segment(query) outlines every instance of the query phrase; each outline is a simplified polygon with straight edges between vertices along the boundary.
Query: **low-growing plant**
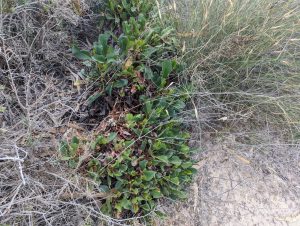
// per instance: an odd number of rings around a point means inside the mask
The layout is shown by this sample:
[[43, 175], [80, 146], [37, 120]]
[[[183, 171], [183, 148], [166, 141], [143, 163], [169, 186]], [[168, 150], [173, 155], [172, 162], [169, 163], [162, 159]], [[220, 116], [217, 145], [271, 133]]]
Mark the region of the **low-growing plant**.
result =
[[[115, 1], [111, 0], [106, 3], [110, 5], [108, 17], [113, 17], [118, 27], [118, 32], [113, 32], [115, 28], [100, 35], [92, 50], [86, 51], [74, 46], [72, 50], [75, 56], [83, 61], [87, 71], [86, 76], [97, 83], [97, 92], [89, 98], [89, 103], [96, 102], [98, 97], [110, 97], [114, 102], [114, 106], [105, 120], [99, 122], [100, 126], [93, 133], [90, 139], [80, 139], [75, 137], [70, 141], [62, 141], [60, 151], [62, 160], [68, 161], [69, 165], [78, 169], [97, 183], [97, 187], [92, 188], [100, 192], [104, 192], [109, 195], [103, 200], [101, 210], [105, 213], [118, 218], [123, 218], [145, 214], [155, 210], [156, 200], [163, 197], [176, 198], [185, 198], [185, 185], [190, 182], [195, 171], [193, 167], [192, 151], [188, 145], [189, 135], [188, 131], [178, 116], [185, 108], [188, 97], [185, 91], [176, 86], [178, 75], [182, 69], [176, 58], [178, 46], [172, 27], [163, 27], [149, 16], [149, 11], [153, 6], [153, 2], [139, 1]], [[81, 155], [86, 147], [90, 155], [87, 159], [82, 160]]]
[[[90, 177], [99, 185], [98, 192], [106, 192], [110, 194], [101, 208], [104, 213], [111, 214], [117, 217], [124, 217], [139, 213], [147, 213], [154, 209], [155, 205], [155, 200], [162, 197], [181, 198], [186, 197], [184, 190], [184, 185], [190, 181], [196, 170], [192, 168], [193, 164], [191, 157], [192, 152], [187, 143], [190, 134], [182, 131], [182, 125], [180, 121], [173, 119], [178, 112], [182, 111], [185, 106], [183, 100], [171, 97], [157, 99], [156, 101], [147, 100], [145, 96], [141, 97], [142, 101], [147, 101], [142, 110], [137, 114], [127, 113], [122, 116], [116, 125], [96, 136], [94, 141], [83, 141], [82, 146], [88, 142], [93, 157], [84, 163], [85, 173]], [[62, 143], [61, 148], [62, 159], [68, 160], [71, 165], [77, 165], [79, 160], [77, 153], [81, 153], [78, 139], [75, 136], [70, 143]]]
[[102, 93], [105, 92], [111, 96], [114, 94], [121, 96], [127, 96], [133, 94], [137, 91], [143, 91], [146, 85], [154, 89], [163, 88], [169, 75], [173, 71], [180, 70], [181, 66], [177, 64], [176, 60], [169, 60], [176, 54], [176, 41], [171, 35], [173, 30], [170, 27], [164, 28], [157, 26], [154, 28], [146, 28], [145, 22], [131, 17], [129, 22], [124, 22], [123, 27], [124, 33], [117, 37], [109, 32], [99, 35], [98, 42], [94, 43], [94, 48], [90, 52], [82, 50], [75, 46], [72, 49], [75, 56], [84, 61], [85, 65], [91, 68], [89, 76], [99, 79], [101, 88], [98, 90]]
[[142, 0], [135, 0], [131, 1], [123, 0], [122, 1], [118, 0], [107, 0], [105, 3], [105, 15], [106, 19], [112, 21], [117, 25], [123, 22], [124, 21], [129, 21], [131, 17], [132, 18], [135, 18], [147, 15], [151, 12], [153, 4], [152, 1]]

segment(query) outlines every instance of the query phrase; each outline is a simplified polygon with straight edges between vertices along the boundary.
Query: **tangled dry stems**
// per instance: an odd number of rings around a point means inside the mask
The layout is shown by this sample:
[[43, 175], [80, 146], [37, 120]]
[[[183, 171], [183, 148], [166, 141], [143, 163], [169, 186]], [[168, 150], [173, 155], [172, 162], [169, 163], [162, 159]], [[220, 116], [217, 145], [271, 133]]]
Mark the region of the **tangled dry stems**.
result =
[[[80, 7], [81, 13], [75, 11], [72, 1], [57, 1], [50, 4], [39, 2], [32, 2], [21, 6], [15, 7], [12, 13], [2, 12], [0, 17], [0, 105], [4, 110], [0, 114], [0, 176], [0, 220], [1, 224], [40, 225], [81, 225], [85, 222], [103, 220], [119, 226], [123, 221], [117, 221], [101, 214], [99, 204], [96, 200], [97, 196], [87, 192], [83, 184], [87, 182], [72, 173], [56, 162], [56, 156], [59, 138], [63, 135], [58, 131], [69, 129], [68, 123], [69, 119], [78, 109], [82, 100], [86, 98], [88, 87], [81, 87], [81, 91], [75, 88], [73, 83], [81, 77], [76, 73], [80, 71], [69, 50], [72, 43], [72, 38], [80, 42], [83, 37], [89, 38], [98, 33], [92, 26], [97, 17], [89, 9], [91, 2], [82, 1]], [[83, 36], [87, 31], [90, 36]]]

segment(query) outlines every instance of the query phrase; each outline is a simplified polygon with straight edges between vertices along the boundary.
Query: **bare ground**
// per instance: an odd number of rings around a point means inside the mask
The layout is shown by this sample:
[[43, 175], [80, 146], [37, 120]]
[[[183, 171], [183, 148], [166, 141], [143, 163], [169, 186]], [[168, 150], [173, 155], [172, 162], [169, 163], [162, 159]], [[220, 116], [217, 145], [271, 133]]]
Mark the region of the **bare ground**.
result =
[[[300, 149], [299, 145], [283, 143], [280, 137], [273, 134], [261, 132], [242, 136], [238, 134], [234, 135], [222, 135], [221, 138], [213, 138], [208, 135], [202, 140], [204, 148], [202, 153], [200, 153], [200, 161], [198, 165], [199, 173], [195, 182], [191, 188], [189, 201], [183, 203], [178, 203], [168, 211], [173, 215], [167, 221], [164, 225], [198, 225], [230, 225], [234, 226], [245, 225], [286, 225], [295, 226], [300, 225]], [[251, 144], [251, 139], [258, 136], [261, 140], [260, 145], [255, 145]]]

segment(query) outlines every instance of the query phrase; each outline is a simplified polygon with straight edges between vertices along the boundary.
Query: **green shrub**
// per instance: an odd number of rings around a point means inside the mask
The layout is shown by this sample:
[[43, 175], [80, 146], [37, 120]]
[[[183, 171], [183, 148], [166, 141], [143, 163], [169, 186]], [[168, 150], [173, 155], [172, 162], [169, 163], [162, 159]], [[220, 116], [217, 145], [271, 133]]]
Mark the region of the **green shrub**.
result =
[[[153, 6], [151, 2], [143, 0], [135, 1], [112, 1], [108, 1], [109, 9], [108, 19], [115, 19], [110, 31], [100, 35], [98, 40], [91, 51], [80, 50], [76, 45], [72, 49], [75, 56], [82, 60], [87, 70], [86, 75], [90, 79], [97, 82], [98, 92], [89, 98], [90, 104], [100, 96], [109, 97], [115, 100], [114, 107], [96, 133], [93, 139], [80, 139], [75, 137], [70, 141], [62, 142], [60, 150], [62, 160], [68, 161], [70, 166], [83, 169], [84, 174], [93, 179], [98, 185], [95, 189], [100, 192], [104, 192], [109, 195], [103, 200], [102, 211], [118, 218], [124, 218], [148, 213], [155, 209], [155, 201], [163, 197], [176, 198], [185, 198], [184, 188], [186, 184], [190, 182], [195, 171], [191, 157], [192, 151], [188, 145], [189, 134], [178, 116], [185, 109], [185, 103], [188, 99], [186, 92], [176, 86], [178, 75], [182, 70], [182, 66], [176, 61], [177, 49], [177, 42], [174, 36], [174, 30], [170, 27], [163, 27], [159, 22], [150, 17], [149, 11]], [[81, 154], [84, 147], [88, 147], [91, 157], [82, 161]], [[131, 99], [130, 103], [125, 102], [129, 98]], [[115, 31], [123, 30], [121, 34]]]

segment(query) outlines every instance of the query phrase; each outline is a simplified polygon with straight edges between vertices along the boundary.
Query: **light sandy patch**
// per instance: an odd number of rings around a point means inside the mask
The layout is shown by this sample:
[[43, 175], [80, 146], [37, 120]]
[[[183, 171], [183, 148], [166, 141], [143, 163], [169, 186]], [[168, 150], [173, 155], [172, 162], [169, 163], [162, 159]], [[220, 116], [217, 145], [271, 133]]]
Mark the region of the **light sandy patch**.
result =
[[201, 160], [198, 165], [199, 171], [196, 182], [191, 186], [190, 193], [190, 197], [187, 202], [175, 204], [175, 207], [167, 210], [173, 215], [165, 223], [165, 225], [197, 226], [206, 225], [227, 225], [231, 226], [256, 225], [283, 225], [296, 226], [300, 225], [300, 167], [299, 162], [300, 148], [296, 145], [287, 144], [283, 145], [278, 143], [278, 138], [274, 137], [264, 144], [260, 145], [253, 145], [240, 141], [238, 136], [230, 136], [228, 139], [219, 140], [210, 138], [204, 141], [205, 146], [204, 150], [200, 155]]

